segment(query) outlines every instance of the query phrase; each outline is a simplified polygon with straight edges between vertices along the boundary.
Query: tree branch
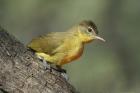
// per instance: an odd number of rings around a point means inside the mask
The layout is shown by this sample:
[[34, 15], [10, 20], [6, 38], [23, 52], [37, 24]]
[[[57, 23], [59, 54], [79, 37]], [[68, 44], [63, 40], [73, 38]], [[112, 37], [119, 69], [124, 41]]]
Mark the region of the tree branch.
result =
[[52, 72], [45, 70], [45, 68], [43, 65], [34, 54], [25, 47], [24, 46], [24, 45], [15, 39], [16, 38], [9, 34], [5, 31], [5, 30], [0, 27], [0, 93], [77, 93], [74, 87], [69, 84], [60, 74], [60, 73], [54, 70], [52, 70]]

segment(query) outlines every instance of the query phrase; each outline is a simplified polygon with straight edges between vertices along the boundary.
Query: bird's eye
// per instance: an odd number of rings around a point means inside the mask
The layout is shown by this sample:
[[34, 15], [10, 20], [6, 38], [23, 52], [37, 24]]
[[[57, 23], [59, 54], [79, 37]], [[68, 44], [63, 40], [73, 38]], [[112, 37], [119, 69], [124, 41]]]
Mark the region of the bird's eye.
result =
[[94, 30], [90, 27], [88, 27], [88, 32], [92, 32]]

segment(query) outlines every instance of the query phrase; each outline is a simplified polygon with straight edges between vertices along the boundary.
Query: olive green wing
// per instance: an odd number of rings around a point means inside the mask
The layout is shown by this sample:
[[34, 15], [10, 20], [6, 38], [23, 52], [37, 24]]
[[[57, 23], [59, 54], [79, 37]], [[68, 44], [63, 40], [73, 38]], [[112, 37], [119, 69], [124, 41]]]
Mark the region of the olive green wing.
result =
[[37, 52], [42, 52], [47, 54], [52, 55], [54, 50], [55, 50], [64, 43], [65, 36], [66, 38], [65, 32], [55, 32], [53, 33], [52, 33], [42, 36], [36, 38], [31, 41], [27, 46]]

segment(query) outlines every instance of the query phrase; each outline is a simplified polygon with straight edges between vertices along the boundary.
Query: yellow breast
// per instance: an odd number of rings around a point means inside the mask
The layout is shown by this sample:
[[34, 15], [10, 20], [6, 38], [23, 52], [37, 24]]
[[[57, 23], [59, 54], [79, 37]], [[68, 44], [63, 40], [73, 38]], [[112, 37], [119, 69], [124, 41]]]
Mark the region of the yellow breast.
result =
[[68, 53], [63, 59], [60, 64], [61, 65], [62, 65], [72, 62], [72, 61], [77, 59], [82, 55], [84, 47], [85, 46], [81, 45], [76, 47]]

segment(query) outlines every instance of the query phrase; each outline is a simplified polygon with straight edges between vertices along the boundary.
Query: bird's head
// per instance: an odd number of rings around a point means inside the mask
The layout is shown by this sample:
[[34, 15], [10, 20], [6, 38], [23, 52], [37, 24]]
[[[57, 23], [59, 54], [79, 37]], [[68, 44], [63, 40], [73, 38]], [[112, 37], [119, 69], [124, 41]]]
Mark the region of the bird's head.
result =
[[98, 36], [98, 31], [96, 25], [91, 21], [83, 21], [78, 24], [78, 29], [79, 37], [81, 38], [82, 42], [87, 43], [89, 42], [97, 39], [103, 41], [104, 42], [106, 41], [102, 38]]

